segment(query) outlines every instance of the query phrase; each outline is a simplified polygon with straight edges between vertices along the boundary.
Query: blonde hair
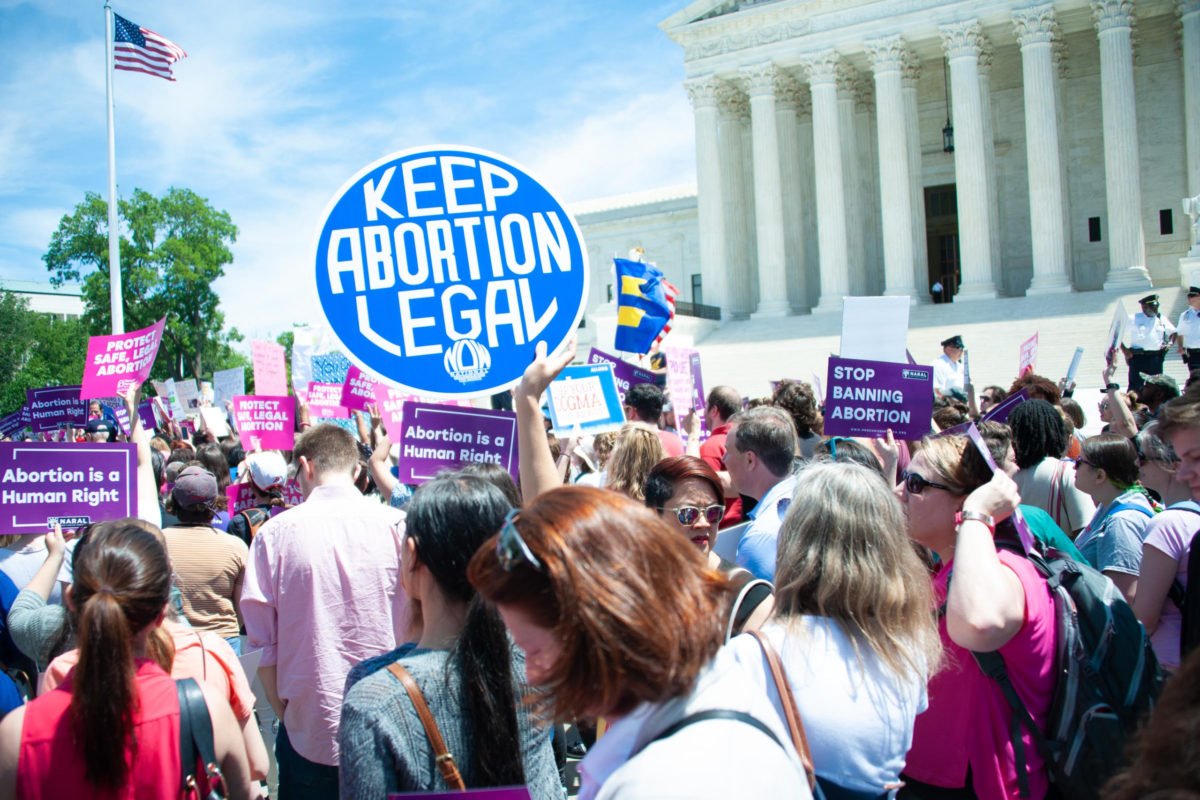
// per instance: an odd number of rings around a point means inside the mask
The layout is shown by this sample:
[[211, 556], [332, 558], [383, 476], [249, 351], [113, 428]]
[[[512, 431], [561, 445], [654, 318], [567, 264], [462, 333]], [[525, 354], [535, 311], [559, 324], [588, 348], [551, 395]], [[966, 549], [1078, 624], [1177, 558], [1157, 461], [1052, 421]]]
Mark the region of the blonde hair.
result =
[[639, 502], [644, 500], [645, 481], [651, 469], [666, 456], [665, 451], [655, 431], [643, 424], [626, 423], [617, 435], [615, 446], [606, 466], [607, 479], [606, 488], [617, 491]]
[[912, 675], [923, 681], [936, 670], [941, 654], [932, 584], [907, 535], [907, 525], [901, 505], [878, 473], [852, 462], [813, 462], [799, 471], [794, 496], [779, 533], [775, 582], [775, 613], [784, 624], [799, 624], [801, 615], [818, 615], [836, 622], [849, 637], [861, 662], [861, 647], [866, 646], [897, 675]]

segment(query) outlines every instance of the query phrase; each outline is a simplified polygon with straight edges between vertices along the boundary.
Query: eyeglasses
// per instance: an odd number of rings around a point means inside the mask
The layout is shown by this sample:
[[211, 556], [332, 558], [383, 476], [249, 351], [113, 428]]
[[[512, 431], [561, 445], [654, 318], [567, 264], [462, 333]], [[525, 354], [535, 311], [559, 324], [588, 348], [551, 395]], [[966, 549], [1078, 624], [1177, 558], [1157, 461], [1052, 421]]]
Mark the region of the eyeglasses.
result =
[[1076, 466], [1087, 466], [1093, 469], [1098, 469], [1098, 467], [1094, 464], [1081, 457], [1076, 459]]
[[709, 524], [718, 524], [725, 514], [725, 505], [715, 504], [702, 508], [693, 506], [669, 507], [658, 507], [660, 512], [668, 510], [675, 513], [681, 525], [688, 526], [694, 525], [702, 513]]
[[507, 571], [511, 571], [520, 563], [526, 563], [539, 571], [543, 571], [543, 566], [523, 539], [515, 526], [514, 520], [521, 509], [513, 509], [507, 514], [497, 539], [496, 550], [496, 556], [501, 568]]
[[906, 489], [910, 494], [922, 494], [925, 488], [929, 487], [952, 491], [951, 487], [930, 481], [919, 474], [914, 472], [904, 471], [903, 478]]

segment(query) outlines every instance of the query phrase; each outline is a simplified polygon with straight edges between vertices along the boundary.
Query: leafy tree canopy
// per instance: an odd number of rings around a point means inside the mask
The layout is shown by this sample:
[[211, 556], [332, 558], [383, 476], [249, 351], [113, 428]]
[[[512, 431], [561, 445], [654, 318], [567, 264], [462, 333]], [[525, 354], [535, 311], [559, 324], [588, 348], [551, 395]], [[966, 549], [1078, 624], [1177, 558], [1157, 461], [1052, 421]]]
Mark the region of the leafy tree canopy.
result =
[[[230, 247], [239, 232], [227, 212], [214, 209], [207, 200], [187, 189], [170, 188], [161, 198], [136, 188], [131, 198], [119, 201], [122, 304], [126, 331], [140, 329], [166, 317], [164, 336], [152, 376], [156, 379], [192, 377], [200, 378], [214, 370], [246, 364], [247, 360], [230, 346], [243, 338], [235, 328], [227, 330], [212, 283], [224, 275], [224, 266], [233, 262]], [[90, 191], [72, 213], [63, 217], [43, 258], [55, 287], [69, 281], [82, 281], [86, 328], [93, 336], [111, 332], [107, 230], [107, 202]]]
[[81, 378], [87, 349], [88, 331], [84, 321], [77, 319], [63, 320], [29, 310], [27, 300], [9, 292], [0, 291], [0, 330], [5, 332], [0, 338], [0, 412], [10, 413], [19, 409], [26, 399], [26, 390], [51, 385], [77, 383]]

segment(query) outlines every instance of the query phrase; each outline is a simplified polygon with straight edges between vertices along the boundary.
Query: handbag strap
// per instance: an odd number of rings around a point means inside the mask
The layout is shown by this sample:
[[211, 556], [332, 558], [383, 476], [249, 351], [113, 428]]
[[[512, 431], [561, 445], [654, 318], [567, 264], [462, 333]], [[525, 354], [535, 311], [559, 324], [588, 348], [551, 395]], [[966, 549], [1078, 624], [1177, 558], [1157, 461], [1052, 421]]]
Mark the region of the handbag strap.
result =
[[422, 723], [435, 755], [435, 763], [444, 781], [449, 788], [456, 791], [465, 791], [465, 786], [453, 757], [446, 745], [435, 720], [426, 703], [420, 688], [406, 668], [396, 661], [386, 667], [402, 684], [409, 696]]
[[749, 631], [761, 648], [766, 659], [778, 692], [789, 732], [809, 781], [810, 789], [814, 788], [816, 783], [815, 772], [811, 753], [802, 720], [783, 666], [774, 648], [759, 631]]
[[[176, 681], [180, 712], [181, 785], [184, 796], [197, 785], [196, 765], [198, 757], [203, 771], [207, 776], [210, 784], [223, 783], [216, 757], [211, 720], [202, 690], [197, 682], [190, 677]], [[214, 792], [209, 796], [222, 796]]]

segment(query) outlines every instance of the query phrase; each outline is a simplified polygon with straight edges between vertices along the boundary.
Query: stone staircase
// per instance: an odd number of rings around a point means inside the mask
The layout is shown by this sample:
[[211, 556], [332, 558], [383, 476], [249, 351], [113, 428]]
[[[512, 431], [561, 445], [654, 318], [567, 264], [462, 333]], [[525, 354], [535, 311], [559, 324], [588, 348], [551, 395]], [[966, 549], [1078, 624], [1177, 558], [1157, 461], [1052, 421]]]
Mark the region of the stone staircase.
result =
[[[1099, 291], [918, 305], [911, 308], [907, 346], [917, 363], [929, 364], [942, 353], [939, 341], [959, 333], [968, 347], [972, 377], [977, 387], [993, 384], [1007, 387], [1017, 374], [1020, 344], [1034, 333], [1040, 334], [1036, 372], [1055, 380], [1065, 375], [1077, 345], [1085, 348], [1076, 379], [1079, 386], [1076, 395], [1091, 423], [1095, 417], [1108, 330], [1119, 300], [1129, 314], [1138, 311], [1141, 293], [1130, 295]], [[839, 351], [842, 319], [839, 312], [726, 322], [695, 344], [701, 354], [705, 388], [727, 383], [750, 397], [770, 395], [770, 381], [787, 377], [811, 382], [815, 373], [825, 385], [828, 356]], [[1185, 291], [1175, 286], [1155, 290], [1160, 296], [1162, 313], [1174, 323], [1186, 307]], [[1182, 387], [1187, 373], [1178, 355], [1169, 354], [1165, 371]], [[1126, 370], [1121, 360], [1116, 379], [1124, 386]]]

